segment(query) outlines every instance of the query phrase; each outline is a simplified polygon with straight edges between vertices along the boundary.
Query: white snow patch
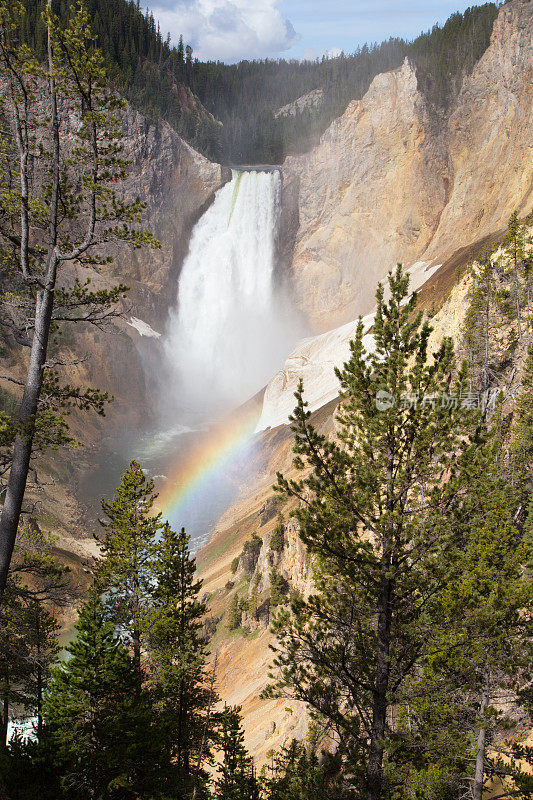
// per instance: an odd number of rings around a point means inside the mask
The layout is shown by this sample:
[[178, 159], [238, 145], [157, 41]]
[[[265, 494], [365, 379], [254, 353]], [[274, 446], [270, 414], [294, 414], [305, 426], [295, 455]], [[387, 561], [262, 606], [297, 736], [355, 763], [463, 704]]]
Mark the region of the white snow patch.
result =
[[[333, 369], [349, 360], [350, 350], [349, 344], [356, 334], [357, 320], [317, 336], [306, 338], [298, 343], [288, 357], [283, 367], [268, 384], [264, 396], [262, 413], [256, 428], [256, 432], [286, 423], [295, 406], [294, 393], [301, 377], [304, 381], [305, 399], [309, 404], [311, 412], [323, 406], [339, 394], [339, 385]], [[363, 342], [367, 352], [371, 352], [374, 345], [373, 337], [366, 332]], [[362, 319], [366, 331], [372, 327], [374, 319], [374, 313]]]
[[132, 316], [127, 324], [136, 329], [141, 336], [160, 339], [161, 334], [152, 329], [150, 325], [144, 321], [138, 318]]
[[[305, 398], [311, 411], [317, 410], [339, 395], [339, 384], [334, 371], [334, 367], [341, 367], [350, 357], [349, 343], [355, 336], [358, 320], [354, 320], [344, 325], [317, 336], [304, 339], [297, 343], [280, 370], [268, 384], [264, 395], [262, 412], [256, 428], [256, 432], [286, 424], [295, 406], [294, 394], [301, 378], [304, 382]], [[420, 261], [412, 265], [408, 270], [410, 277], [410, 290], [417, 291], [441, 265]], [[363, 317], [364, 333], [363, 344], [368, 354], [374, 350], [374, 340], [372, 335], [368, 333], [374, 322], [375, 312]], [[384, 291], [387, 300], [388, 291]]]

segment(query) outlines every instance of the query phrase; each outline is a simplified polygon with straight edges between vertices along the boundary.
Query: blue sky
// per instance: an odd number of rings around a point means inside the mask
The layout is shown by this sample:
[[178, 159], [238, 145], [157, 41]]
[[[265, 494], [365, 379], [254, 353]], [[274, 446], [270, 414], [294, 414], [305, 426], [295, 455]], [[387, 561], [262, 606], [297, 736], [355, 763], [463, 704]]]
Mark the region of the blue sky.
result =
[[325, 0], [148, 0], [148, 4], [159, 21], [164, 34], [169, 31], [174, 41], [182, 32], [186, 41], [191, 43], [197, 56], [202, 59], [220, 59], [227, 62], [233, 62], [245, 58], [285, 57], [289, 58], [316, 57], [326, 53], [336, 55], [342, 50], [349, 53], [365, 42], [381, 41], [393, 35], [411, 39], [437, 22], [443, 23], [452, 12], [466, 9], [472, 2], [450, 2], [444, 0]]

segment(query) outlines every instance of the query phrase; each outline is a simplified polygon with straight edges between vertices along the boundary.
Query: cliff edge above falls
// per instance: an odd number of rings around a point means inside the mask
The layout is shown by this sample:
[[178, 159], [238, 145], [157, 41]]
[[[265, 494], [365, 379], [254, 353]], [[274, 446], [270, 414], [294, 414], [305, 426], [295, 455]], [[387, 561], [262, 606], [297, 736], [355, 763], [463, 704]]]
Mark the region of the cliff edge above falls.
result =
[[464, 82], [458, 98], [446, 114], [433, 109], [419, 89], [415, 70], [407, 60], [397, 70], [376, 76], [363, 100], [351, 102], [345, 113], [328, 128], [317, 147], [307, 154], [287, 158], [283, 166], [285, 228], [294, 241], [291, 270], [295, 301], [318, 333], [370, 312], [376, 284], [398, 260], [408, 265], [418, 260], [443, 259], [459, 249], [504, 226], [515, 207], [523, 216], [532, 209], [533, 162], [531, 148], [533, 96], [531, 41], [533, 30], [533, 3], [529, 0], [512, 0], [499, 10], [488, 49]]

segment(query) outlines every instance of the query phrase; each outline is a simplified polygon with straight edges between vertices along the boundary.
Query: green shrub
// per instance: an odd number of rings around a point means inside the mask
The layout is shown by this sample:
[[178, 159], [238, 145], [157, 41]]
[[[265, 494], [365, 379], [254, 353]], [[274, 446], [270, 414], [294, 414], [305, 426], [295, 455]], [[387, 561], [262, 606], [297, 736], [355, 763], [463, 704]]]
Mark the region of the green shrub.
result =
[[259, 556], [262, 544], [262, 539], [255, 532], [251, 539], [245, 542], [240, 559], [242, 567], [250, 576], [255, 570]]
[[287, 580], [273, 568], [270, 573], [270, 597], [271, 607], [275, 607], [286, 602], [290, 586]]
[[282, 517], [278, 523], [272, 535], [270, 542], [270, 550], [273, 551], [279, 552], [283, 551], [285, 544], [285, 540], [284, 525]]
[[236, 593], [233, 598], [230, 607], [228, 614], [227, 626], [229, 630], [237, 630], [241, 625], [242, 613], [240, 607], [240, 603], [238, 594]]

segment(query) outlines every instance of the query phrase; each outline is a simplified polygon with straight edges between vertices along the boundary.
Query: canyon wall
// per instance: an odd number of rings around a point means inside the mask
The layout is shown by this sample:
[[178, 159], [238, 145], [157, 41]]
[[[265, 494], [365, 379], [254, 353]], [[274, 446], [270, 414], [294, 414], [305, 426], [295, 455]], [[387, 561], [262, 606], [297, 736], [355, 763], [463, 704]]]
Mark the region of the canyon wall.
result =
[[[122, 244], [112, 246], [111, 253], [115, 261], [90, 277], [95, 288], [106, 288], [119, 282], [126, 284], [130, 289], [123, 303], [126, 321], [132, 317], [144, 321], [157, 332], [162, 332], [166, 324], [168, 310], [175, 302], [181, 265], [187, 253], [191, 230], [219, 188], [229, 176], [229, 170], [209, 161], [194, 150], [165, 122], [151, 123], [129, 105], [121, 114], [124, 155], [129, 163], [129, 174], [119, 192], [127, 201], [140, 197], [146, 205], [141, 224], [160, 241], [160, 249], [143, 248], [136, 250]], [[82, 385], [92, 384], [114, 395], [115, 399], [109, 410], [110, 422], [104, 428], [106, 436], [114, 435], [117, 425], [125, 429], [147, 419], [151, 406], [150, 389], [146, 382], [146, 364], [157, 359], [157, 340], [141, 336], [139, 330], [122, 321], [114, 332], [103, 332], [88, 326], [76, 330], [76, 352], [87, 356], [87, 360], [80, 365], [76, 380]], [[150, 333], [150, 328], [140, 326], [142, 333]]]
[[343, 116], [333, 122], [315, 149], [304, 155], [287, 158], [283, 166], [286, 227], [293, 248], [291, 270], [295, 301], [317, 331], [324, 331], [370, 311], [376, 284], [398, 260], [408, 265], [420, 259], [444, 259], [457, 250], [506, 225], [509, 215], [516, 207], [523, 216], [533, 208], [531, 188], [533, 179], [531, 137], [533, 98], [531, 43], [533, 28], [533, 3], [529, 0], [513, 0], [500, 9], [488, 49], [467, 78], [452, 108], [445, 112], [434, 110], [419, 89], [414, 69], [407, 60], [398, 70], [376, 76], [363, 100], [351, 102]]
[[132, 199], [138, 195], [146, 204], [142, 224], [160, 240], [161, 249], [148, 252], [144, 250], [136, 251], [122, 248], [117, 254], [113, 271], [118, 279], [130, 282], [133, 292], [133, 315], [147, 321], [158, 330], [165, 322], [168, 305], [175, 301], [181, 264], [187, 252], [192, 227], [201, 215], [217, 190], [229, 176], [229, 171], [217, 164], [209, 161], [190, 146], [165, 122], [150, 123], [129, 105], [122, 118], [124, 154], [130, 163], [130, 173], [123, 187], [124, 198]]

